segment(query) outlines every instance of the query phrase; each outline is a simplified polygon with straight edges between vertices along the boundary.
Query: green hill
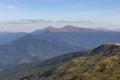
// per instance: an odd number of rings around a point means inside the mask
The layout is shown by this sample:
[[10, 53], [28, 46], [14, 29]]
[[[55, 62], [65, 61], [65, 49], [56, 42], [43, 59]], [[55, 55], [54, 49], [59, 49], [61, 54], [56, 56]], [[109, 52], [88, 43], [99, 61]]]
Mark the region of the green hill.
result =
[[[0, 74], [0, 76], [5, 76], [3, 77], [5, 78], [1, 77], [0, 79], [5, 80], [120, 80], [120, 44], [116, 43], [111, 43], [109, 44], [104, 44], [92, 50], [87, 50], [74, 53], [64, 55], [50, 59], [44, 62], [40, 62], [35, 64], [29, 64], [31, 65], [31, 69], [27, 70], [28, 68], [22, 72], [18, 73], [20, 74], [5, 77], [6, 76], [3, 70], [4, 75]], [[11, 73], [11, 69], [5, 71]], [[18, 70], [13, 68], [13, 72], [12, 73], [15, 74], [14, 71], [16, 70]]]

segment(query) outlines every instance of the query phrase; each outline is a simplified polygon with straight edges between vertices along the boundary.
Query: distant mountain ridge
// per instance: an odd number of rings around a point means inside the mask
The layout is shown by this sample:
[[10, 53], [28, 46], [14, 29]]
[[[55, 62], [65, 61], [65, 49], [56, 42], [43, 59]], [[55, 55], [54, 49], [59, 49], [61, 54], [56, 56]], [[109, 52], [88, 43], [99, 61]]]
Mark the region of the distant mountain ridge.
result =
[[28, 34], [24, 32], [13, 33], [15, 32], [0, 32], [0, 45], [5, 44], [7, 43], [15, 40]]
[[94, 29], [86, 28], [82, 28], [75, 26], [67, 25], [61, 28], [57, 28], [50, 26], [41, 30], [38, 30], [31, 33], [31, 34], [41, 36], [43, 36], [47, 38], [51, 38], [55, 40], [58, 40], [68, 42], [73, 45], [82, 46], [80, 47], [87, 48], [91, 48], [91, 47], [93, 48], [101, 44], [111, 42], [120, 42], [120, 32], [117, 32], [108, 30]]
[[[77, 26], [67, 25], [66, 26], [58, 28], [57, 27], [49, 26], [45, 28], [38, 30], [33, 31], [32, 33], [34, 33], [38, 34], [40, 31], [40, 33], [45, 32], [81, 32], [86, 31], [90, 32], [94, 31], [92, 32], [97, 31], [105, 31], [100, 29], [95, 29], [85, 28], [81, 28]], [[107, 31], [107, 30], [106, 29], [106, 31]], [[108, 31], [109, 31], [109, 30], [108, 29]]]
[[80, 30], [80, 28], [75, 26], [67, 25], [61, 28], [56, 28], [52, 27], [48, 30], [50, 31], [53, 32], [51, 31], [56, 32], [69, 32], [76, 31]]

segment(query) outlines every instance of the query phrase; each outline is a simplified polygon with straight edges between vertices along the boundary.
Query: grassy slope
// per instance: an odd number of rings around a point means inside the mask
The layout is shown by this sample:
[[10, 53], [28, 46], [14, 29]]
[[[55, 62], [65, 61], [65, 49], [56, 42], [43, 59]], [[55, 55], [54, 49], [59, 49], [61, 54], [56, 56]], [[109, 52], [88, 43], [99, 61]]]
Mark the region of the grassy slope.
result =
[[[29, 80], [29, 79], [32, 80], [38, 80], [36, 79], [41, 80], [120, 80], [120, 46], [118, 45], [106, 44], [101, 46], [100, 45], [97, 49], [96, 47], [93, 51], [89, 52], [94, 55], [79, 56], [81, 57], [77, 58], [76, 58], [68, 61], [62, 64], [58, 65], [54, 67], [46, 68], [42, 68], [42, 70], [38, 70], [38, 72], [34, 74], [30, 75], [26, 77], [25, 78]], [[24, 78], [20, 78], [23, 79], [24, 79]]]
[[[39, 62], [30, 64], [24, 64], [13, 67], [8, 69], [1, 72], [0, 73], [0, 79], [5, 80], [15, 80], [10, 78], [15, 77], [15, 79], [17, 80], [19, 77], [29, 75], [33, 73], [37, 73], [38, 71], [42, 71], [39, 69], [43, 69], [45, 67], [47, 69], [49, 68], [47, 67], [57, 66], [55, 65], [61, 64], [72, 59], [74, 59], [83, 55], [87, 55], [88, 52], [92, 50], [84, 50], [86, 51], [81, 51], [73, 53], [65, 54], [66, 55], [61, 55], [61, 56], [50, 59], [43, 62]], [[18, 75], [19, 75], [18, 77], [17, 75]], [[17, 77], [16, 79], [16, 75]], [[8, 79], [9, 78], [11, 79]]]
[[[61, 64], [56, 59], [52, 59], [53, 62], [54, 62], [55, 61], [59, 63], [55, 64], [54, 63], [53, 64], [47, 65], [42, 66], [45, 62], [41, 64], [36, 68], [32, 69], [31, 71], [27, 71], [18, 76], [8, 79], [9, 80], [120, 80], [120, 46], [116, 45], [106, 45], [108, 44], [100, 46], [97, 48], [96, 48], [90, 52], [89, 51], [83, 52], [86, 53], [86, 52], [89, 54], [80, 56], [79, 57], [71, 58], [63, 62], [60, 62]], [[68, 58], [68, 55], [67, 57], [63, 57], [62, 55], [62, 59], [59, 61], [62, 61], [64, 59]], [[47, 64], [52, 63], [51, 61], [49, 61], [49, 59]], [[75, 53], [78, 54], [79, 54], [79, 52]], [[91, 54], [93, 55], [88, 55]], [[58, 59], [59, 60], [59, 56]]]
[[64, 64], [59, 65], [53, 68], [51, 68], [42, 72], [41, 71], [36, 74], [28, 76], [31, 80], [37, 80], [35, 79], [42, 80], [120, 80], [120, 57], [118, 56], [114, 56], [106, 57], [99, 55], [95, 55], [93, 56], [85, 56], [78, 58], [74, 59], [64, 63]]

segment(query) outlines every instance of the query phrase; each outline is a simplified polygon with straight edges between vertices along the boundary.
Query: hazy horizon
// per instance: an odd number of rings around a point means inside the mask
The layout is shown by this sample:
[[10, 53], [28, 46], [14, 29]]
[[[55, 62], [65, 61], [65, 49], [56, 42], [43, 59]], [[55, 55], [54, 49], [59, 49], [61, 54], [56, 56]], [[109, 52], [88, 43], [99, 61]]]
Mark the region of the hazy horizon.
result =
[[119, 24], [120, 18], [120, 14], [119, 16], [120, 10], [120, 4], [119, 6], [120, 1], [118, 0], [0, 0], [0, 31], [4, 31], [21, 32], [29, 32], [33, 31], [37, 29], [46, 28], [44, 27], [50, 26], [61, 27], [67, 25], [72, 25], [81, 27], [86, 28], [103, 28], [112, 30], [116, 30], [120, 31], [120, 22]]
[[120, 31], [120, 25], [110, 23], [100, 22], [84, 21], [71, 21], [63, 20], [55, 21], [45, 20], [39, 19], [41, 20], [16, 20], [8, 21], [0, 22], [0, 32], [30, 32], [41, 29], [45, 28], [49, 26], [52, 26], [56, 28], [60, 28], [65, 26], [68, 25], [76, 26], [82, 28], [98, 29], [104, 30], [119, 31]]

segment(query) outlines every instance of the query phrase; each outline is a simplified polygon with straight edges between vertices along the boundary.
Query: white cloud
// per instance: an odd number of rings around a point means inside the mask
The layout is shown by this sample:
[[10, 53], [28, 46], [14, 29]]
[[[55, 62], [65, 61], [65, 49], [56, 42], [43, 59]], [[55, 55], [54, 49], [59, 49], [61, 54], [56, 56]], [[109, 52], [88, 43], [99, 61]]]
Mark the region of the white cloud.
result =
[[17, 6], [13, 5], [0, 5], [0, 8], [9, 9], [13, 9], [17, 8]]
[[13, 9], [18, 8], [16, 6], [12, 5], [5, 5], [4, 7], [9, 9]]

